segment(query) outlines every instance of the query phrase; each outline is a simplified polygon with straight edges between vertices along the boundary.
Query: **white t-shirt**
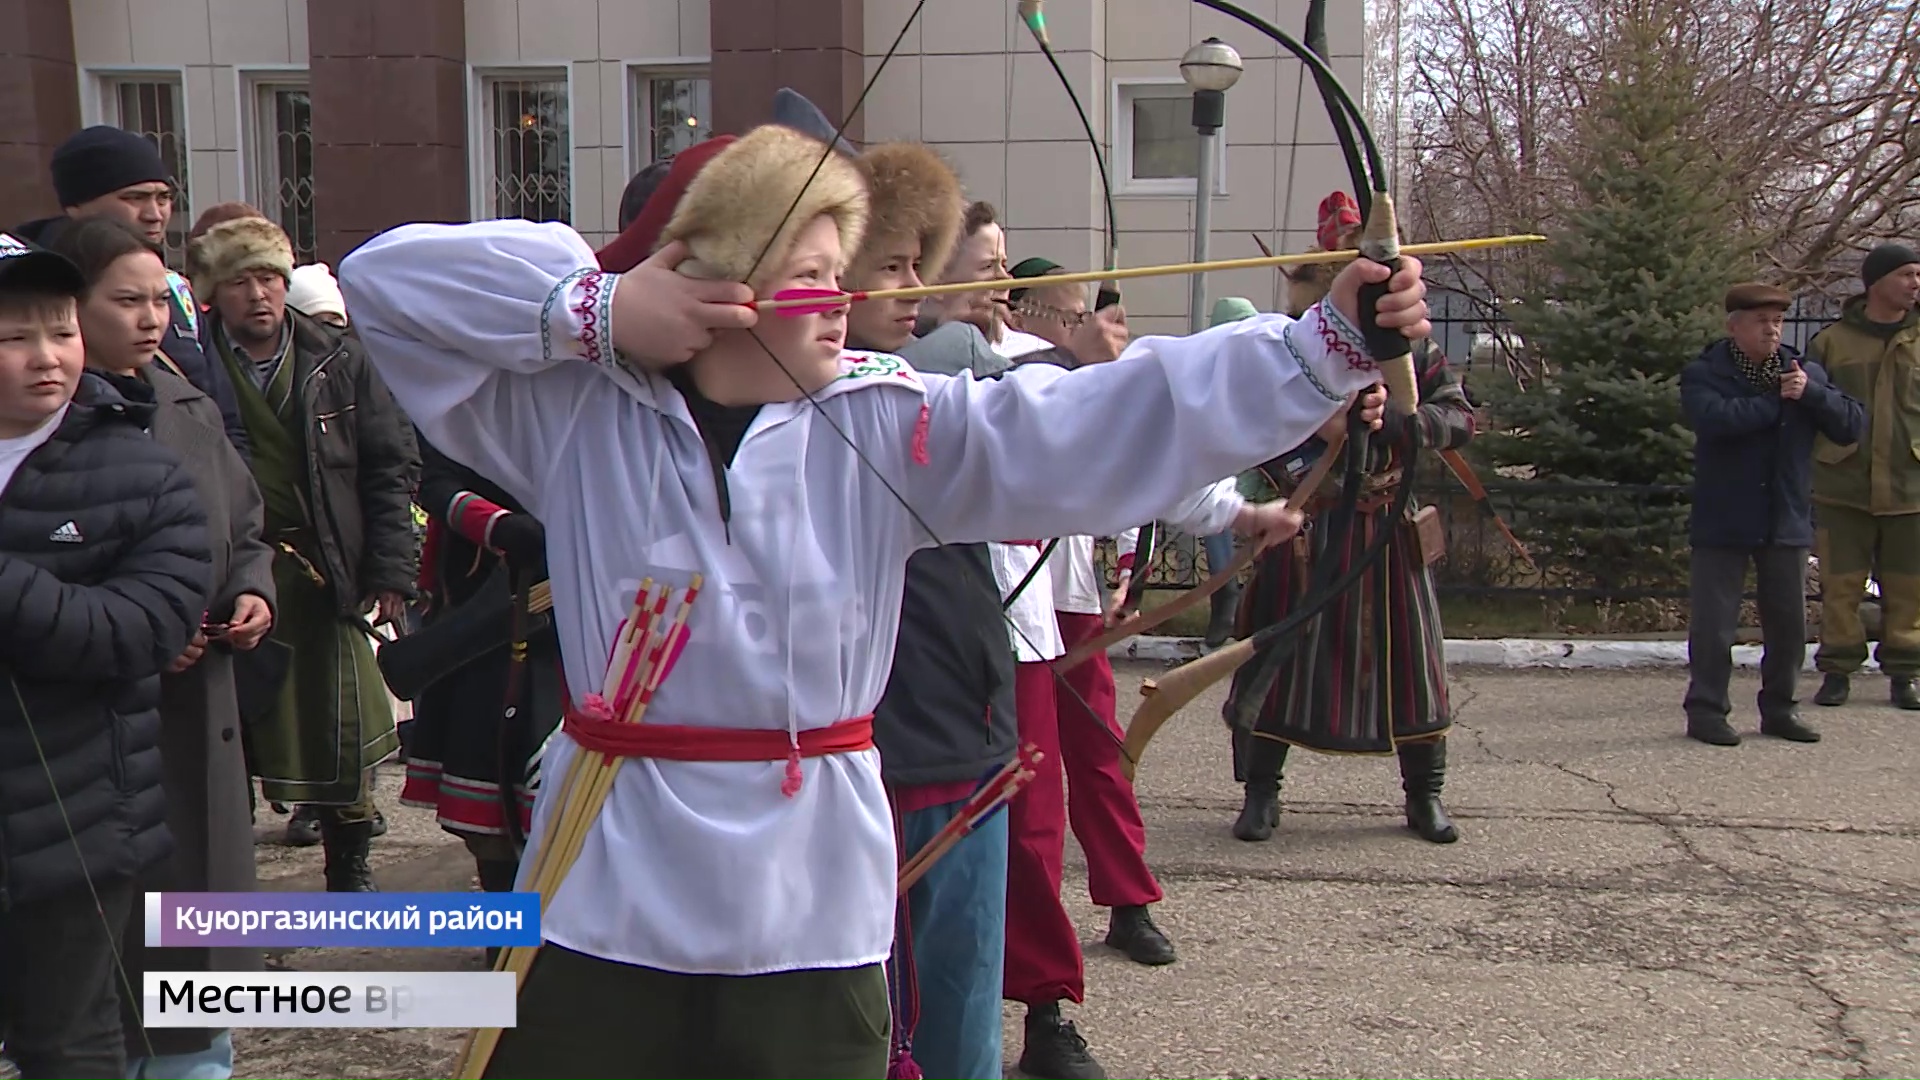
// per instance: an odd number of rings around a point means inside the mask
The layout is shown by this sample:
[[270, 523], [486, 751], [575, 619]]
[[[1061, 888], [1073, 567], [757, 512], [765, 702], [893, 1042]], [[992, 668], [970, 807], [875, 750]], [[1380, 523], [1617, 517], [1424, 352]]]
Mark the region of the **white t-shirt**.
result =
[[34, 451], [50, 439], [67, 413], [69, 406], [64, 405], [38, 428], [26, 435], [10, 439], [0, 439], [0, 494], [4, 494], [20, 464]]

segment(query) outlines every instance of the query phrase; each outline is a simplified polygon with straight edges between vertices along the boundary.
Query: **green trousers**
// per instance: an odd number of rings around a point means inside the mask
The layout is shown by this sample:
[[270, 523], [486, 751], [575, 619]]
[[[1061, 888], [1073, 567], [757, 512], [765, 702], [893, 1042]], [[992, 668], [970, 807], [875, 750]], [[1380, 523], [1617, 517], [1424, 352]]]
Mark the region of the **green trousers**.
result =
[[1815, 666], [1824, 673], [1850, 674], [1860, 668], [1868, 656], [1866, 634], [1858, 608], [1870, 575], [1879, 585], [1883, 632], [1873, 657], [1886, 674], [1897, 677], [1920, 676], [1920, 514], [1878, 516], [1852, 509], [1821, 504], [1817, 511], [1819, 526], [1816, 535], [1823, 598], [1821, 639]]
[[890, 1010], [883, 966], [806, 970], [746, 977], [686, 975], [613, 962], [548, 944], [541, 947], [519, 995], [517, 1027], [504, 1031], [484, 1076], [509, 1080], [528, 1078], [831, 1078], [835, 1080], [885, 1080], [890, 1046]]

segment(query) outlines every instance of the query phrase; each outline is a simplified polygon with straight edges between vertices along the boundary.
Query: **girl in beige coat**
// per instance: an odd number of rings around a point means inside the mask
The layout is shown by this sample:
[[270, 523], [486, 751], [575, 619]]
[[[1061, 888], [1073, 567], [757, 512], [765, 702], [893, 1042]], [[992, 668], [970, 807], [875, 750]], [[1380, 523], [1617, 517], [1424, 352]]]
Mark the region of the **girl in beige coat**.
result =
[[[251, 891], [255, 884], [250, 803], [233, 669], [233, 652], [253, 649], [272, 627], [272, 550], [262, 541], [262, 502], [248, 468], [229, 443], [218, 406], [171, 367], [158, 346], [168, 324], [169, 287], [160, 248], [115, 220], [97, 218], [74, 222], [55, 245], [84, 272], [88, 291], [81, 297], [80, 318], [89, 369], [111, 380], [126, 398], [156, 403], [151, 435], [183, 460], [207, 512], [215, 584], [204, 628], [162, 681], [162, 759], [169, 828], [176, 850], [141, 883], [144, 891]], [[228, 1032], [215, 1029], [143, 1029], [136, 1003], [122, 1001], [131, 1077], [231, 1077], [232, 1051]], [[142, 912], [137, 906], [123, 935], [122, 955], [131, 984], [138, 988], [145, 970], [247, 971], [261, 968], [257, 951], [236, 949], [145, 949]]]

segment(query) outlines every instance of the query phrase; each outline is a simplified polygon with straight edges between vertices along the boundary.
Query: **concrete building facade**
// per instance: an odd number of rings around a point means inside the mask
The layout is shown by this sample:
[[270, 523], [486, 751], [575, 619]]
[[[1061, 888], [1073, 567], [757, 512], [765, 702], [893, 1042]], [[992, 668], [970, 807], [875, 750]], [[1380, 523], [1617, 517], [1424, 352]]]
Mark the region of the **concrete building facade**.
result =
[[[367, 237], [400, 223], [515, 216], [568, 221], [596, 245], [612, 237], [620, 191], [635, 170], [696, 140], [766, 120], [778, 86], [800, 89], [832, 117], [845, 116], [912, 12], [916, 0], [0, 0], [0, 223], [55, 211], [46, 169], [51, 149], [83, 124], [110, 123], [150, 135], [180, 170], [180, 235], [200, 211], [220, 201], [248, 200], [282, 221], [304, 258], [334, 262]], [[1255, 256], [1254, 234], [1279, 251], [1310, 244], [1316, 203], [1346, 180], [1322, 104], [1299, 64], [1245, 27], [1182, 0], [1051, 0], [1046, 8], [1054, 46], [1109, 158], [1124, 265], [1183, 261], [1191, 251], [1195, 140], [1177, 59], [1193, 42], [1216, 35], [1242, 52], [1247, 71], [1229, 95], [1213, 204], [1214, 256]], [[1009, 228], [1010, 253], [1093, 267], [1102, 260], [1105, 213], [1095, 161], [1067, 95], [1007, 3], [996, 0], [928, 0], [847, 131], [853, 140], [918, 139], [939, 147], [957, 167], [971, 195], [995, 202]], [[1137, 331], [1183, 329], [1189, 300], [1183, 278], [1129, 283], [1126, 302]], [[1329, 41], [1336, 72], [1358, 95], [1366, 50], [1363, 2], [1330, 4]], [[1265, 271], [1214, 275], [1208, 292], [1279, 302], [1278, 274]], [[1245, 0], [1247, 8], [1292, 30], [1303, 24], [1305, 0]]]

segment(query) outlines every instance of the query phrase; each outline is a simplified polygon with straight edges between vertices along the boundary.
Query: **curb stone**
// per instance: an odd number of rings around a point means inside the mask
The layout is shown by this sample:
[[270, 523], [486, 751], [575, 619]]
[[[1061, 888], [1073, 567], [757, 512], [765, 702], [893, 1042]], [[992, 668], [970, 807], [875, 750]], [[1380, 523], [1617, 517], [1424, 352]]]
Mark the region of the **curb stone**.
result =
[[[1687, 667], [1687, 643], [1683, 641], [1641, 641], [1582, 638], [1578, 639], [1446, 639], [1444, 649], [1448, 665], [1513, 669], [1620, 670]], [[1109, 648], [1109, 658], [1116, 660], [1183, 662], [1203, 655], [1201, 638], [1142, 636]], [[1732, 651], [1733, 664], [1740, 668], [1758, 668], [1763, 651], [1759, 645], [1735, 645]], [[1802, 670], [1815, 671], [1813, 650], [1810, 646]], [[1878, 671], [1877, 665], [1870, 658], [1862, 671]]]

